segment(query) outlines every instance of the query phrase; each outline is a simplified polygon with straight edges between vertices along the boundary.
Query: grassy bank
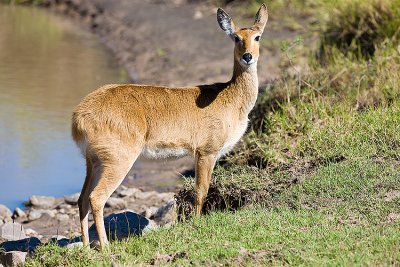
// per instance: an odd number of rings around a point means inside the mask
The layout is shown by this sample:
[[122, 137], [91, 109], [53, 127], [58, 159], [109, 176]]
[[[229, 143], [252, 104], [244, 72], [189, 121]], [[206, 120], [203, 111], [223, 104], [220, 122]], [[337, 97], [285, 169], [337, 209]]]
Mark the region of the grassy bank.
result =
[[79, 250], [70, 251], [50, 246], [41, 248], [35, 259], [29, 261], [28, 266], [59, 265], [87, 266], [109, 264], [116, 262], [125, 265], [152, 264], [193, 265], [215, 265], [224, 264], [237, 266], [248, 265], [321, 265], [394, 265], [400, 261], [400, 247], [399, 232], [400, 222], [396, 220], [400, 199], [395, 197], [395, 189], [400, 187], [398, 172], [398, 162], [387, 162], [380, 160], [354, 160], [327, 164], [305, 180], [271, 197], [269, 202], [249, 208], [244, 208], [234, 213], [228, 212], [214, 212], [206, 216], [180, 223], [171, 228], [159, 230], [140, 238], [134, 238], [113, 244], [110, 254], [103, 255], [93, 250], [89, 253]]
[[[282, 46], [282, 56], [286, 60], [281, 79], [269, 83], [260, 95], [257, 105], [251, 116], [251, 128], [237, 149], [220, 162], [216, 169], [205, 209], [208, 215], [181, 222], [172, 227], [112, 244], [110, 252], [105, 254], [96, 251], [68, 250], [45, 245], [27, 262], [27, 266], [64, 265], [84, 266], [117, 263], [124, 265], [232, 265], [236, 266], [273, 265], [342, 265], [362, 265], [383, 266], [400, 264], [400, 78], [399, 16], [400, 1], [357, 1], [358, 6], [352, 1], [291, 1], [289, 8], [295, 18], [307, 16], [307, 20], [320, 20], [321, 24], [307, 26], [319, 35], [318, 49], [309, 53], [308, 72], [296, 70], [296, 54], [303, 49], [301, 43], [294, 42]], [[193, 199], [193, 182], [189, 180], [178, 196], [178, 202], [184, 210], [190, 210]], [[271, 14], [281, 12], [288, 1], [276, 1], [269, 6]]]

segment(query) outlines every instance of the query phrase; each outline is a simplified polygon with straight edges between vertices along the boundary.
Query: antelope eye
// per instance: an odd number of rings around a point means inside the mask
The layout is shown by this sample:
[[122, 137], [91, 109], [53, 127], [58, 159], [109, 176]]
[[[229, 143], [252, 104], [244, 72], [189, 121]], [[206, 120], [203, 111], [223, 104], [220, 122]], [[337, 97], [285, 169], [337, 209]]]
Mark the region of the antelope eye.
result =
[[255, 38], [255, 42], [256, 40], [257, 42], [260, 40], [260, 36], [256, 36]]
[[235, 36], [234, 39], [236, 43], [240, 42], [240, 38], [237, 36]]

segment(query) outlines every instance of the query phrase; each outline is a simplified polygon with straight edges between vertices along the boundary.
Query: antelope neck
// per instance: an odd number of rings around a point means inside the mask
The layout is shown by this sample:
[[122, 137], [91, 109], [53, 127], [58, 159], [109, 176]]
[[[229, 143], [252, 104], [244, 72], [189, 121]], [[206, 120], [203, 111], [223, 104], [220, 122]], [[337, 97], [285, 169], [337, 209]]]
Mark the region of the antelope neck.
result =
[[235, 61], [234, 66], [232, 78], [229, 82], [229, 87], [235, 91], [236, 97], [240, 98], [239, 102], [241, 103], [241, 108], [246, 115], [247, 116], [250, 111], [253, 107], [257, 98], [258, 94], [258, 83], [257, 66], [257, 62], [251, 65], [246, 68], [239, 64], [241, 63]]

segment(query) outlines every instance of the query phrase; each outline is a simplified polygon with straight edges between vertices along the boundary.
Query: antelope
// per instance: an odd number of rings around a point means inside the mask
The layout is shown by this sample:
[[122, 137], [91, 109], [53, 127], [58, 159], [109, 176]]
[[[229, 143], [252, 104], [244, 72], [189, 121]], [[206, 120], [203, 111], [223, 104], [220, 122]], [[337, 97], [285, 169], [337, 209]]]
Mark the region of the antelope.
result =
[[135, 161], [141, 155], [153, 158], [178, 157], [191, 154], [195, 160], [195, 214], [200, 215], [209, 187], [213, 169], [218, 158], [228, 151], [236, 144], [247, 129], [249, 113], [255, 104], [258, 93], [257, 63], [259, 56], [259, 42], [268, 18], [267, 6], [263, 4], [257, 12], [253, 26], [248, 28], [236, 27], [229, 15], [219, 7], [217, 14], [217, 20], [221, 29], [235, 42], [233, 74], [229, 82], [189, 87], [174, 87], [128, 84], [114, 84], [101, 87], [86, 96], [74, 111], [72, 118], [72, 136], [86, 160], [86, 176], [78, 202], [83, 244], [89, 246], [88, 223], [89, 204], [91, 206], [101, 249], [107, 248], [108, 244], [103, 218], [103, 211], [106, 201], [122, 182]]

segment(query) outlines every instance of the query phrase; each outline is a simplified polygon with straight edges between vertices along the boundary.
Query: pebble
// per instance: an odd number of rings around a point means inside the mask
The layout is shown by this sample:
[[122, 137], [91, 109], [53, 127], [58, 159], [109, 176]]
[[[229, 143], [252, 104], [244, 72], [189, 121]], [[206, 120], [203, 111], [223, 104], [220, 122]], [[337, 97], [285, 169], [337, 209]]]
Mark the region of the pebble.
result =
[[5, 205], [0, 204], [0, 220], [9, 221], [11, 220], [12, 213], [11, 212]]
[[14, 217], [26, 217], [26, 213], [21, 209], [17, 207], [14, 212]]
[[68, 209], [66, 213], [72, 215], [78, 214], [78, 209], [69, 209], [69, 211]]
[[138, 192], [142, 192], [139, 189], [135, 188], [127, 188], [125, 189], [120, 191], [119, 194], [120, 197], [131, 197], [131, 196], [135, 197], [135, 196]]
[[63, 239], [67, 239], [67, 237], [62, 235], [53, 235], [51, 238], [51, 240], [57, 241]]
[[111, 197], [107, 200], [106, 205], [106, 207], [109, 207], [115, 209], [125, 209], [127, 206], [126, 202], [122, 199], [113, 197]]
[[65, 196], [64, 195], [64, 199], [67, 204], [73, 205], [77, 205], [80, 194], [79, 192], [71, 195]]
[[74, 242], [76, 243], [71, 243], [67, 245], [66, 246], [67, 249], [73, 249], [77, 247], [83, 247], [83, 242]]
[[30, 228], [26, 228], [28, 229], [25, 229], [25, 233], [26, 235], [31, 237], [34, 236], [38, 236], [38, 233], [34, 230]]
[[147, 199], [155, 196], [158, 195], [158, 192], [154, 191], [143, 192], [139, 191], [141, 192], [137, 192], [135, 197], [138, 199]]
[[67, 209], [67, 210], [72, 208], [72, 205], [63, 203], [62, 203], [56, 208], [61, 209]]
[[144, 215], [147, 218], [152, 218], [156, 212], [157, 212], [158, 208], [153, 206], [154, 207], [151, 207], [145, 210]]
[[34, 195], [30, 197], [29, 200], [30, 205], [37, 207], [45, 208], [49, 208], [53, 206], [55, 204], [56, 200], [54, 197], [48, 196], [40, 196]]
[[56, 211], [55, 210], [51, 210], [35, 209], [31, 209], [29, 213], [28, 218], [31, 221], [36, 220], [40, 218], [44, 215], [46, 215], [52, 218], [55, 217], [56, 213]]
[[204, 18], [203, 17], [203, 13], [201, 11], [197, 10], [197, 12], [196, 10], [193, 16], [193, 19], [196, 20]]
[[40, 218], [42, 214], [41, 211], [33, 209], [31, 210], [30, 211], [28, 217], [29, 220], [32, 221]]
[[1, 226], [0, 231], [0, 237], [7, 240], [11, 240], [12, 241], [26, 238], [26, 236], [24, 228], [22, 225], [16, 222], [8, 222]]
[[0, 254], [0, 263], [5, 265], [6, 266], [22, 266], [24, 265], [27, 254], [27, 252], [16, 251], [12, 251], [10, 252], [4, 252]]
[[62, 208], [63, 209], [59, 209], [58, 212], [62, 214], [65, 214], [66, 212], [66, 210]]
[[45, 215], [47, 215], [52, 218], [55, 217], [55, 216], [57, 212], [56, 210], [42, 210], [41, 213], [42, 211], [42, 216]]
[[161, 200], [165, 202], [169, 202], [170, 200], [174, 199], [175, 193], [171, 192], [166, 192], [162, 193], [159, 193], [158, 196]]
[[60, 221], [66, 221], [70, 219], [69, 215], [65, 214], [57, 214], [56, 217], [57, 220]]
[[123, 185], [120, 186], [113, 192], [112, 197], [118, 197], [121, 191], [122, 191], [126, 189], [127, 189], [127, 187]]
[[175, 222], [175, 221], [177, 217], [176, 207], [176, 203], [174, 199], [172, 199], [162, 206], [155, 212], [154, 216], [154, 220], [160, 224], [160, 225], [164, 225]]

